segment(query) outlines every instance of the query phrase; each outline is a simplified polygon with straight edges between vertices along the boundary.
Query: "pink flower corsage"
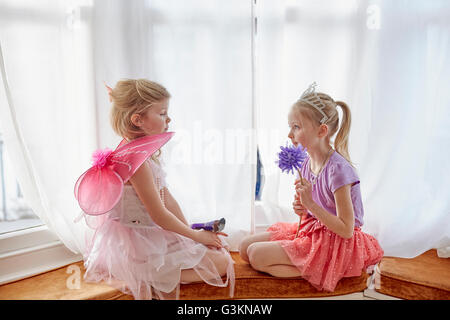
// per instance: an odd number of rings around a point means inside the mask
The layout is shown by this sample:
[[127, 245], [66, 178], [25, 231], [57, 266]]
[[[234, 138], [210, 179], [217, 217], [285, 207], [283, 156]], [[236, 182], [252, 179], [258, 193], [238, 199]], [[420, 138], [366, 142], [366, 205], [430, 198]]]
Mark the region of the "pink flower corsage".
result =
[[108, 162], [108, 159], [111, 154], [114, 151], [108, 148], [104, 148], [106, 149], [99, 149], [94, 152], [92, 156], [92, 165], [95, 166], [100, 169], [106, 166]]

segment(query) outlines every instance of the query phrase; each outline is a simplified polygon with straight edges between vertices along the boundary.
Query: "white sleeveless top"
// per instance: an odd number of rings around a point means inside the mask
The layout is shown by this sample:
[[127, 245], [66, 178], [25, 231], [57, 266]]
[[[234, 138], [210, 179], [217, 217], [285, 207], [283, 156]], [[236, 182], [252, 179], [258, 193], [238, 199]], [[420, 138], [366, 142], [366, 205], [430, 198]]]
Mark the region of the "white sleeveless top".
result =
[[[128, 226], [139, 227], [157, 226], [152, 220], [150, 215], [142, 202], [139, 198], [131, 184], [125, 184], [122, 196], [117, 205], [110, 211], [109, 216], [110, 219], [118, 220], [123, 224]], [[167, 188], [167, 184], [165, 178], [166, 174], [160, 165], [150, 158], [147, 161], [151, 167], [155, 184], [160, 193], [160, 196], [164, 205], [164, 188]]]

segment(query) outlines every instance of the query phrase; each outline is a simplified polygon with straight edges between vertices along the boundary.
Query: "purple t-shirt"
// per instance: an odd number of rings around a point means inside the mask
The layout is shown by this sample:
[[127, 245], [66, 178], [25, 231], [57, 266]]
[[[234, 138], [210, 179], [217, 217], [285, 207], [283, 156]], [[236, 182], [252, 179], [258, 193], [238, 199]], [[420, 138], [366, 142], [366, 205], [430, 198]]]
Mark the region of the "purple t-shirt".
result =
[[[352, 184], [351, 189], [351, 198], [353, 205], [355, 220], [355, 227], [359, 227], [363, 225], [363, 217], [364, 213], [360, 189], [360, 180], [355, 170], [344, 157], [337, 152], [335, 150], [325, 165], [323, 169], [319, 174], [315, 183], [312, 187], [312, 199], [319, 205], [331, 213], [336, 216], [336, 206], [334, 196], [334, 192], [341, 187], [348, 184]], [[316, 177], [311, 171], [310, 166], [310, 158], [308, 157], [305, 161], [301, 169], [302, 176], [308, 180], [311, 184]]]

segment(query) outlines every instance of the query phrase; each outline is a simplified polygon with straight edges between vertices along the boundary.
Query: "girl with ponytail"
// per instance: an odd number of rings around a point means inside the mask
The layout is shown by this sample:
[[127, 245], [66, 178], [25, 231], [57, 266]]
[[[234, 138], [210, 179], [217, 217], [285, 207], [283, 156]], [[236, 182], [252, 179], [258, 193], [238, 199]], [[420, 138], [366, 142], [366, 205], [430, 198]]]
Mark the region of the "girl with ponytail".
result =
[[[339, 280], [344, 277], [360, 276], [365, 269], [379, 262], [383, 255], [383, 251], [375, 238], [361, 231], [364, 213], [360, 189], [360, 180], [351, 162], [348, 150], [348, 143], [351, 124], [351, 113], [347, 104], [341, 101], [335, 101], [327, 94], [315, 92], [316, 83], [313, 83], [292, 106], [288, 118], [290, 129], [288, 136], [295, 146], [301, 145], [306, 148], [308, 155], [301, 168], [302, 179], [297, 179], [295, 183], [295, 199], [293, 203], [294, 212], [303, 217], [297, 238], [298, 223], [278, 222], [268, 228], [266, 232], [250, 236], [241, 242], [240, 251], [241, 257], [252, 265], [255, 269], [280, 277], [302, 276], [319, 290], [334, 291]], [[339, 126], [338, 106], [342, 111], [342, 120]]]

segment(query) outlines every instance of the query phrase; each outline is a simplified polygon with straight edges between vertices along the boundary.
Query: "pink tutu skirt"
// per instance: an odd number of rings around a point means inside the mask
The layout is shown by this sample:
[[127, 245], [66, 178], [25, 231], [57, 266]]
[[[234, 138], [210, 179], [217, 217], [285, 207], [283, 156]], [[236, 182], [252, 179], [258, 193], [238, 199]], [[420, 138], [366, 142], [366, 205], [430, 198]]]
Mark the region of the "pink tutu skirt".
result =
[[[226, 280], [222, 278], [214, 263], [206, 253], [209, 249], [205, 246], [179, 234], [165, 230], [158, 226], [131, 226], [125, 225], [114, 219], [98, 217], [96, 222], [95, 231], [92, 237], [87, 243], [87, 249], [84, 256], [86, 271], [84, 277], [87, 282], [98, 282], [103, 281], [125, 293], [133, 295], [135, 299], [152, 299], [155, 293], [157, 299], [178, 299], [181, 271], [185, 269], [193, 269], [205, 283], [222, 287], [230, 286], [230, 296], [233, 296], [234, 284], [234, 262], [226, 249], [217, 249], [217, 253], [225, 254], [228, 261]], [[98, 219], [103, 219], [100, 223]]]
[[270, 241], [278, 241], [292, 262], [299, 270], [303, 278], [312, 284], [318, 290], [334, 291], [339, 280], [344, 277], [349, 277], [360, 276], [363, 270], [379, 262], [383, 256], [384, 252], [375, 238], [363, 232], [356, 226], [352, 238], [348, 239], [343, 238], [331, 231], [317, 219], [312, 217], [302, 219], [299, 236], [295, 239], [295, 235], [297, 231], [298, 223], [277, 223], [269, 227], [267, 230], [270, 234]]

